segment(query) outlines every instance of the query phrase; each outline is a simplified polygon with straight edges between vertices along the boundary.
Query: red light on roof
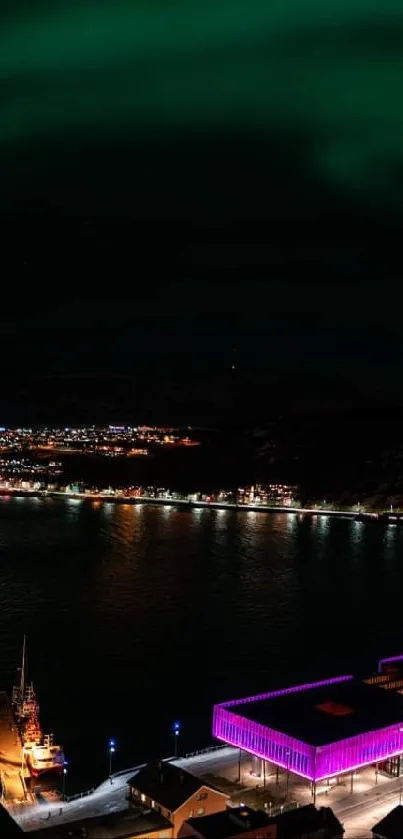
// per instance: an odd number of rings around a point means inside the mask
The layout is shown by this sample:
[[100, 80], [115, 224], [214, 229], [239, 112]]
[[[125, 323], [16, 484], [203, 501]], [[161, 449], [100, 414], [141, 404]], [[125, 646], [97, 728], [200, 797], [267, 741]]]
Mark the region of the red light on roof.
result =
[[347, 706], [337, 703], [329, 701], [322, 704], [316, 706], [317, 709], [334, 716], [345, 716], [354, 713], [353, 709]]

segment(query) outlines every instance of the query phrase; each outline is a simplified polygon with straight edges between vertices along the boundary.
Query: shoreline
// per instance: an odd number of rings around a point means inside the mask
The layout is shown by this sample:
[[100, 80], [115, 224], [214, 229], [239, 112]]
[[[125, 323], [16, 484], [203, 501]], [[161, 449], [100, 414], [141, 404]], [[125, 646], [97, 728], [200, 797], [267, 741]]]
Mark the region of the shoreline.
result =
[[360, 512], [348, 510], [339, 510], [311, 507], [305, 508], [292, 506], [240, 504], [222, 502], [194, 501], [185, 499], [163, 498], [157, 498], [150, 496], [121, 496], [91, 493], [67, 493], [63, 491], [37, 490], [30, 490], [14, 488], [0, 487], [0, 497], [43, 498], [53, 498], [69, 500], [132, 505], [146, 505], [179, 507], [183, 509], [215, 509], [224, 511], [243, 512], [254, 512], [272, 514], [279, 513], [303, 517], [307, 516], [312, 518], [316, 516], [324, 517], [345, 518], [353, 521], [364, 522], [370, 521], [391, 524], [403, 524], [403, 513], [392, 513], [384, 511], [374, 512]]

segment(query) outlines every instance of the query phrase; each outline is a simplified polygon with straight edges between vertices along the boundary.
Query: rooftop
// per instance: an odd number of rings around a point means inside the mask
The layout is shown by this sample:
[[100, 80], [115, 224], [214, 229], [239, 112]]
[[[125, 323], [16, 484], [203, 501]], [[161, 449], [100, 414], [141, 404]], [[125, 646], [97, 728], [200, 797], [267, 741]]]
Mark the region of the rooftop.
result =
[[191, 818], [186, 820], [186, 824], [193, 828], [204, 839], [230, 839], [230, 837], [265, 826], [273, 822], [263, 811], [257, 811], [245, 806], [235, 808], [229, 808], [221, 812], [205, 816]]
[[392, 810], [382, 820], [372, 827], [372, 833], [376, 836], [386, 837], [384, 839], [400, 839], [403, 835], [403, 805], [398, 805]]
[[172, 826], [170, 822], [159, 814], [154, 812], [145, 815], [133, 809], [128, 809], [118, 813], [78, 820], [33, 832], [29, 835], [38, 839], [63, 839], [79, 837], [83, 839], [125, 839], [170, 829]]
[[270, 817], [262, 811], [255, 811], [248, 807], [231, 808], [219, 813], [202, 817], [188, 819], [185, 824], [190, 826], [204, 839], [229, 839], [234, 836], [268, 826], [275, 825], [277, 839], [293, 839], [293, 837], [307, 836], [323, 830], [328, 837], [341, 837], [344, 832], [343, 827], [331, 809], [327, 807], [316, 809], [313, 803], [309, 805], [292, 809], [274, 817]]
[[168, 810], [174, 812], [195, 793], [202, 787], [214, 788], [209, 784], [173, 764], [166, 761], [155, 761], [144, 767], [128, 781], [128, 785], [142, 793], [147, 797]]
[[233, 706], [229, 703], [228, 710], [242, 717], [296, 738], [314, 747], [318, 747], [377, 729], [385, 728], [403, 722], [403, 696], [375, 685], [366, 684], [358, 679], [353, 678], [343, 681], [315, 686], [281, 695], [263, 697], [254, 701], [246, 701]]
[[5, 808], [0, 804], [0, 835], [1, 839], [21, 839], [22, 833], [21, 829]]
[[343, 827], [330, 807], [322, 807], [317, 810], [312, 803], [303, 807], [293, 809], [285, 812], [281, 815], [270, 819], [270, 823], [276, 823], [277, 827], [277, 839], [294, 839], [294, 837], [306, 836], [324, 830], [327, 837], [339, 837], [343, 835], [344, 831]]

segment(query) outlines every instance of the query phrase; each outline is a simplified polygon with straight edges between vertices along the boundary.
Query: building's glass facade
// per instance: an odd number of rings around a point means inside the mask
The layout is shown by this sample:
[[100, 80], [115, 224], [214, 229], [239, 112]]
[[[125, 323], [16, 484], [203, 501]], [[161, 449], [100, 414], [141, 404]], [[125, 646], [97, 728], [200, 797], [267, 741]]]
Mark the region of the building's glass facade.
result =
[[359, 735], [320, 747], [311, 746], [291, 736], [247, 719], [240, 714], [241, 706], [246, 703], [267, 700], [292, 692], [300, 691], [348, 680], [353, 677], [345, 676], [333, 680], [295, 687], [241, 700], [236, 700], [214, 706], [213, 715], [213, 735], [226, 743], [240, 748], [310, 780], [315, 781], [348, 772], [365, 765], [388, 760], [403, 752], [403, 722]]

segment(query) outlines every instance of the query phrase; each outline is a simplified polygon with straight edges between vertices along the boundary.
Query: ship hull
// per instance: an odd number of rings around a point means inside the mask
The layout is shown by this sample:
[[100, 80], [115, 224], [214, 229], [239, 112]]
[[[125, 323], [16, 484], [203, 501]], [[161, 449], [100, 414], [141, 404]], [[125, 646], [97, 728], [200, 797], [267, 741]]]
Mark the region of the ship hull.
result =
[[32, 777], [36, 778], [45, 774], [62, 774], [65, 762], [63, 751], [60, 746], [53, 743], [53, 735], [43, 735], [39, 715], [39, 705], [36, 699], [35, 691], [32, 683], [26, 684], [26, 640], [24, 635], [21, 669], [19, 669], [20, 677], [13, 689], [12, 704], [12, 709], [20, 734], [27, 766]]
[[41, 767], [35, 767], [28, 756], [27, 762], [31, 776], [37, 778], [43, 775], [52, 774], [56, 774], [61, 775], [63, 771], [63, 764], [51, 764], [47, 766]]

